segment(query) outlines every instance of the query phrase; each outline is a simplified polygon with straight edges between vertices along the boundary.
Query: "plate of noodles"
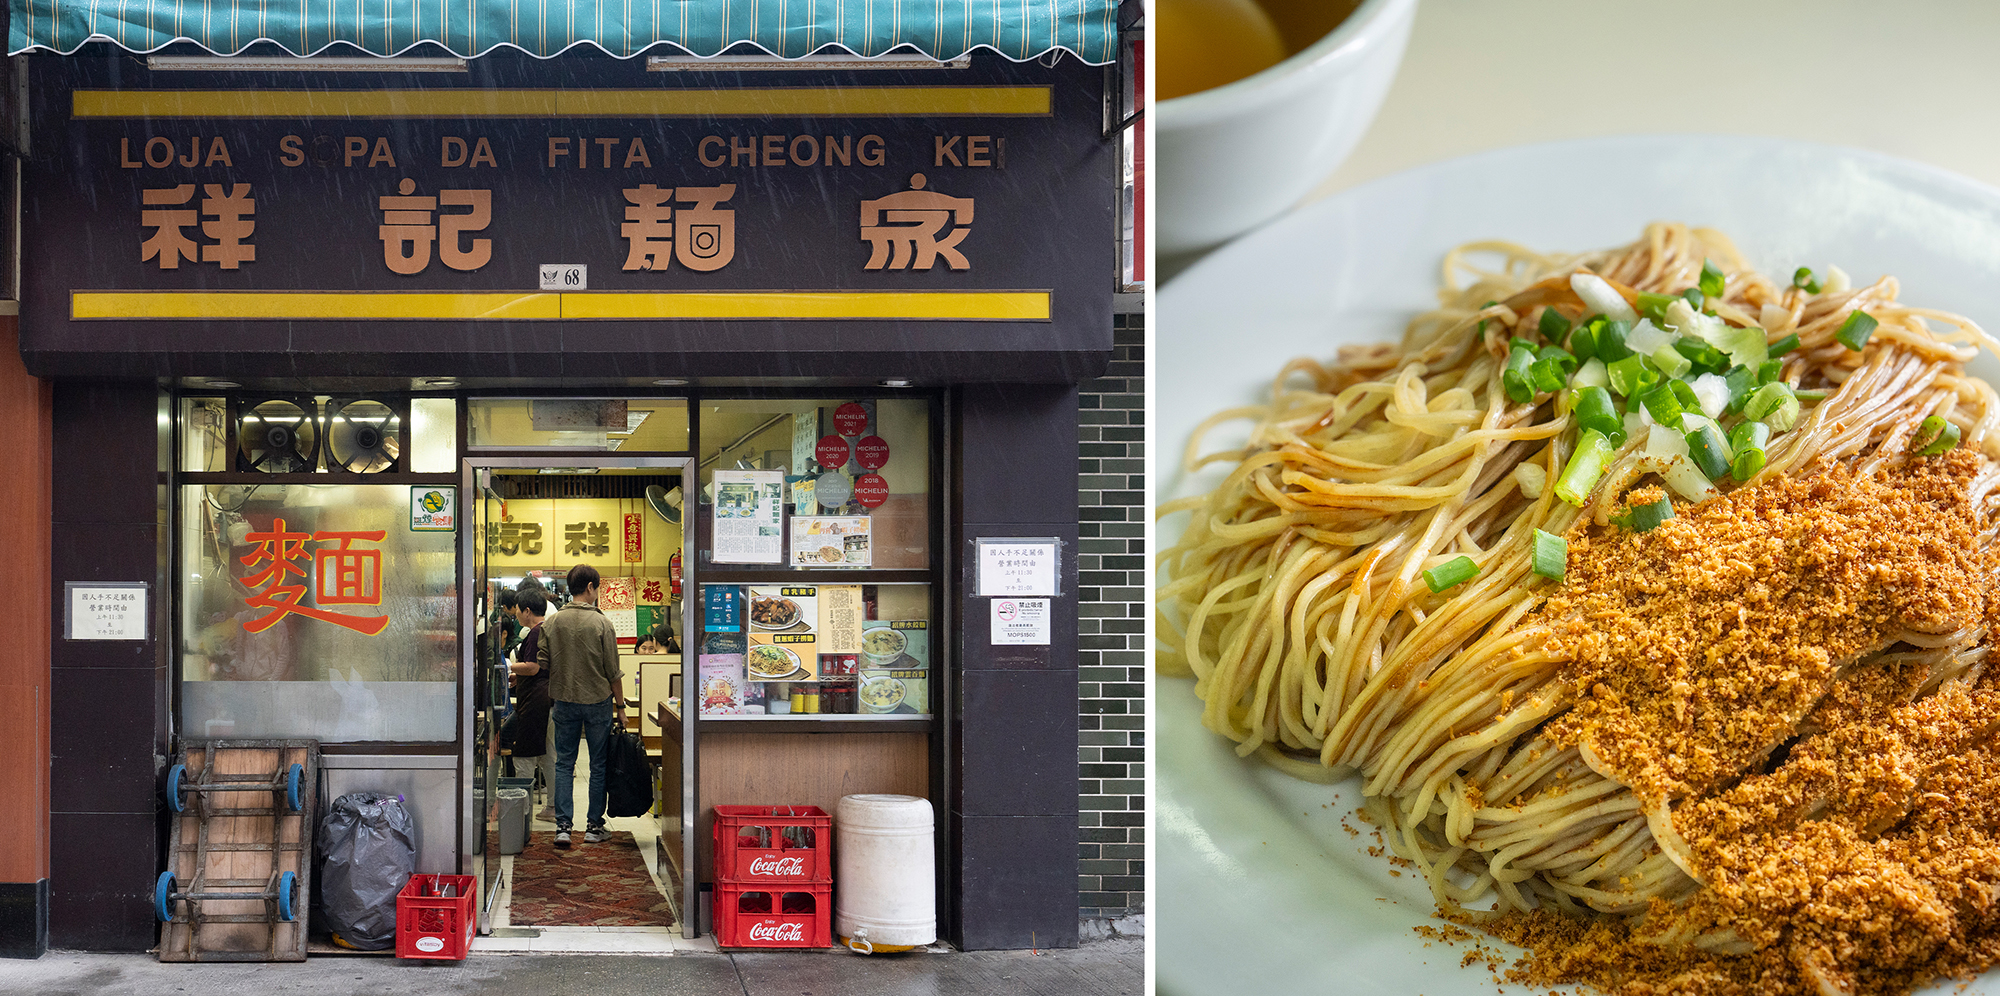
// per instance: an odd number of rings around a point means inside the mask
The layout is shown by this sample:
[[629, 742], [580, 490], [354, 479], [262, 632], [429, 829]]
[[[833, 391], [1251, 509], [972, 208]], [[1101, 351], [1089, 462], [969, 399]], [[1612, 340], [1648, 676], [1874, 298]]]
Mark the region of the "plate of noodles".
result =
[[1398, 994], [1577, 991], [2000, 994], [2000, 844], [2000, 665], [1988, 671], [1989, 633], [2000, 642], [2000, 371], [2000, 192], [1937, 170], [1872, 154], [1774, 139], [1652, 135], [1522, 147], [1426, 166], [1316, 203], [1210, 256], [1159, 292], [1156, 326], [1159, 525], [1155, 930], [1160, 992], [1182, 996], [1256, 988]]

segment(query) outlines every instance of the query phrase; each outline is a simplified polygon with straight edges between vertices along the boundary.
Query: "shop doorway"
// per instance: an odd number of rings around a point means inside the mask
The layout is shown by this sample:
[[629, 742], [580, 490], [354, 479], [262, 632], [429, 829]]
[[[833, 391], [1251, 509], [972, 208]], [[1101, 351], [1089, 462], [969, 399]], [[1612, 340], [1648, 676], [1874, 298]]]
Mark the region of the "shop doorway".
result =
[[555, 750], [545, 697], [532, 693], [537, 678], [521, 652], [540, 604], [543, 619], [572, 602], [566, 575], [574, 564], [592, 565], [602, 578], [600, 605], [618, 633], [629, 731], [640, 737], [655, 766], [679, 768], [684, 755], [671, 705], [680, 699], [681, 640], [689, 630], [694, 558], [686, 556], [681, 511], [693, 465], [685, 458], [538, 456], [473, 458], [465, 464], [470, 501], [462, 608], [473, 632], [466, 642], [466, 754], [462, 757], [468, 863], [479, 880], [479, 931], [572, 927], [656, 927], [681, 933], [686, 922], [682, 800], [658, 798], [645, 815], [607, 818], [605, 839], [586, 842], [590, 761], [587, 747], [578, 751], [571, 791], [571, 847], [557, 849]]

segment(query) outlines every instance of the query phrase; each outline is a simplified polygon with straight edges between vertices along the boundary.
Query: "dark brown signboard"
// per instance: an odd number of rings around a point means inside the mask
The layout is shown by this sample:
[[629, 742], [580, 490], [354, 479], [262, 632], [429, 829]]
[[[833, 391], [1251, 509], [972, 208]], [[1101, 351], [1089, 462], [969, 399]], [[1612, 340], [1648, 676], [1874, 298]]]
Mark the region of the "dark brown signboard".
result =
[[42, 375], [643, 377], [721, 375], [905, 377], [963, 380], [1070, 380], [1090, 375], [1109, 353], [1114, 240], [1112, 146], [1102, 138], [1101, 71], [1075, 63], [1016, 65], [985, 53], [971, 69], [910, 72], [648, 73], [643, 61], [479, 59], [463, 75], [149, 73], [138, 58], [31, 57], [32, 145], [25, 175], [23, 356]]

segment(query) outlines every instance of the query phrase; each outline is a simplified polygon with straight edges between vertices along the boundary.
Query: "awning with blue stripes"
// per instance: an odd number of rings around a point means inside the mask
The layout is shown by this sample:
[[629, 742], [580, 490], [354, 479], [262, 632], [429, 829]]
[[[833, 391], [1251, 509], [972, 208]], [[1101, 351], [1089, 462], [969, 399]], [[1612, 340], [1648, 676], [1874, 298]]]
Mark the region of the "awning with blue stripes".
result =
[[621, 58], [648, 52], [714, 56], [742, 42], [789, 60], [833, 52], [871, 57], [914, 50], [946, 62], [983, 47], [1020, 62], [1062, 49], [1093, 65], [1113, 61], [1117, 39], [1117, 0], [11, 0], [10, 55], [37, 49], [69, 54], [88, 42], [110, 42], [133, 52], [150, 53], [178, 41], [191, 41], [218, 55], [234, 55], [259, 42], [274, 43], [293, 55], [399, 55], [431, 42], [460, 57], [474, 57], [508, 45], [538, 57], [552, 57], [579, 45], [592, 45]]

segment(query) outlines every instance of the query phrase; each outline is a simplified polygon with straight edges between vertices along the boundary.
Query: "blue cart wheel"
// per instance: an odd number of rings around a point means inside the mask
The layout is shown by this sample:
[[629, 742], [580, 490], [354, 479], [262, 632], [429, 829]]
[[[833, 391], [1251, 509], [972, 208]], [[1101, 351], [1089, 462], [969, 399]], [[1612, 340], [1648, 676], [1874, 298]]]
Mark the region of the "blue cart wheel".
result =
[[178, 763], [172, 767], [169, 774], [166, 793], [168, 802], [172, 810], [176, 813], [184, 811], [185, 805], [181, 791], [181, 784], [186, 771], [186, 764]]
[[303, 771], [302, 764], [294, 763], [290, 768], [287, 779], [287, 802], [291, 810], [295, 812], [302, 811], [302, 779]]
[[293, 903], [293, 896], [296, 889], [296, 877], [294, 872], [286, 871], [281, 874], [278, 886], [278, 903], [280, 920], [289, 922], [294, 920]]
[[171, 871], [161, 873], [157, 880], [155, 894], [157, 916], [161, 922], [170, 922], [172, 918], [171, 903], [171, 895], [174, 890], [175, 878]]

